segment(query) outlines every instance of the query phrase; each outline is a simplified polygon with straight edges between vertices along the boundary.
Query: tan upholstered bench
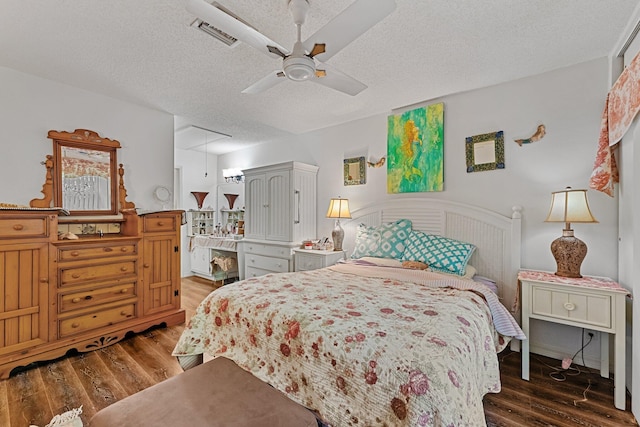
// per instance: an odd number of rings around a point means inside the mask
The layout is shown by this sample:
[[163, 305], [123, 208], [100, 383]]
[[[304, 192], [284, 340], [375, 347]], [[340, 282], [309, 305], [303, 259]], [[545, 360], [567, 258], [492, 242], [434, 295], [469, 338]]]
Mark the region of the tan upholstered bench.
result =
[[317, 427], [316, 419], [312, 412], [294, 402], [278, 391], [237, 366], [234, 362], [224, 358], [218, 358], [198, 366], [115, 403], [99, 411], [89, 422], [89, 427], [114, 427], [169, 426], [173, 427], [190, 426], [235, 427], [262, 426], [277, 427]]

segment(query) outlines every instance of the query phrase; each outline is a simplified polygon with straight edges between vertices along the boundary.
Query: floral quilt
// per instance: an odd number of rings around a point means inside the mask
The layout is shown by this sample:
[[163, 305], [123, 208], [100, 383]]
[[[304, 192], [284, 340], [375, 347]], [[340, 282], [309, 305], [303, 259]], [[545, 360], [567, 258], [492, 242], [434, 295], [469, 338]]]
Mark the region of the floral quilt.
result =
[[[322, 420], [333, 426], [485, 426], [482, 398], [486, 393], [501, 391], [497, 353], [509, 342], [494, 329], [492, 314], [483, 296], [473, 291], [444, 286], [444, 282], [467, 282], [459, 279], [444, 279], [442, 274], [425, 272], [419, 283], [397, 279], [394, 270], [376, 267], [351, 266], [347, 269], [336, 267], [296, 273], [273, 274], [229, 284], [213, 292], [201, 303], [175, 347], [174, 355], [182, 356], [206, 353], [214, 357], [224, 356], [286, 394], [293, 400], [315, 411]], [[367, 274], [357, 274], [358, 267]], [[371, 274], [376, 269], [382, 273]]]

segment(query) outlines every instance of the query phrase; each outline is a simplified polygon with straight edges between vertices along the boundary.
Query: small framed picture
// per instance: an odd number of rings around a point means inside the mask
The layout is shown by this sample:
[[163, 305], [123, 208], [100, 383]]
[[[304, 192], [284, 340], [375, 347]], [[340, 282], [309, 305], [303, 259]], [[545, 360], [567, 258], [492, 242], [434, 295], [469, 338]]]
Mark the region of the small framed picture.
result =
[[495, 132], [467, 137], [465, 141], [465, 146], [467, 169], [467, 173], [492, 170], [505, 168], [504, 149], [504, 136], [503, 131]]

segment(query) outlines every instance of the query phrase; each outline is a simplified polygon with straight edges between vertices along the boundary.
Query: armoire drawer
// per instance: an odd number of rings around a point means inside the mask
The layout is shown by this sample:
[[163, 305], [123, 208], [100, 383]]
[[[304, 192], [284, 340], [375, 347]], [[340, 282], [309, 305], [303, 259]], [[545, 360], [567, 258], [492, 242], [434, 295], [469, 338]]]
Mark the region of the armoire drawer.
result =
[[175, 217], [153, 217], [145, 216], [143, 222], [144, 232], [167, 232], [176, 230], [176, 224]]
[[48, 235], [47, 218], [11, 218], [9, 219], [0, 219], [0, 237], [5, 238], [21, 238], [26, 237], [30, 238], [39, 237], [47, 237]]
[[284, 247], [280, 246], [263, 244], [257, 243], [245, 243], [244, 250], [247, 254], [253, 254], [262, 255], [270, 257], [291, 258], [292, 254], [292, 249], [288, 247]]
[[129, 283], [109, 286], [96, 289], [94, 288], [82, 291], [65, 294], [61, 294], [58, 310], [61, 313], [82, 308], [89, 307], [130, 298], [136, 296], [135, 283]]
[[106, 257], [124, 256], [131, 255], [136, 255], [138, 251], [136, 242], [129, 242], [128, 243], [124, 243], [109, 245], [104, 245], [104, 244], [93, 246], [59, 247], [58, 250], [58, 261], [68, 261], [88, 259], [98, 259]]
[[251, 254], [247, 253], [245, 256], [245, 265], [248, 267], [252, 267], [260, 269], [267, 270], [271, 272], [289, 272], [289, 262], [287, 259], [270, 257], [259, 255]]
[[69, 268], [61, 267], [59, 273], [59, 286], [65, 286], [88, 281], [116, 279], [123, 279], [137, 274], [137, 260], [128, 260], [126, 261], [121, 261], [108, 264], [85, 266]]
[[135, 317], [135, 303], [121, 306], [65, 319], [59, 321], [59, 333], [60, 337], [65, 337], [102, 327], [108, 326], [114, 324], [120, 323]]

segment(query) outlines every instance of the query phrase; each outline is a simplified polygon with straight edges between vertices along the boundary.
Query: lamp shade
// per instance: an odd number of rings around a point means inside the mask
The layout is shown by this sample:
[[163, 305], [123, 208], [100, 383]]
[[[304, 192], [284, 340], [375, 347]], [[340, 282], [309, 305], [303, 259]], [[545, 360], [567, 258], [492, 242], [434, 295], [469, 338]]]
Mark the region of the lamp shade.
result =
[[351, 218], [349, 207], [349, 203], [348, 199], [332, 198], [326, 215], [327, 218]]
[[595, 223], [599, 222], [593, 216], [590, 210], [586, 194], [586, 190], [575, 190], [568, 187], [565, 190], [553, 192], [550, 210], [545, 222], [585, 223]]

